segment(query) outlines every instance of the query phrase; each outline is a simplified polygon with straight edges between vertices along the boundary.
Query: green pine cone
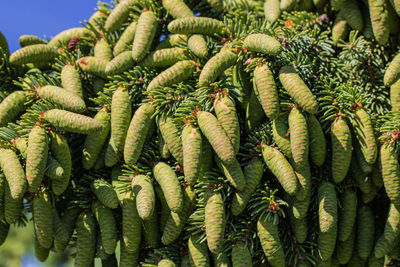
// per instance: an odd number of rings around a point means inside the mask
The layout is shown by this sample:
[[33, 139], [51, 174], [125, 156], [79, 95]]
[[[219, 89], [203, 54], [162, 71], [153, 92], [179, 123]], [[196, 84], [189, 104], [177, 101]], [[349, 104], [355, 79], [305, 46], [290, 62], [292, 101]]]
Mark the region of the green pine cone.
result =
[[289, 215], [288, 213], [289, 221], [294, 235], [295, 235], [297, 243], [304, 243], [307, 237], [308, 232], [308, 228], [307, 219], [308, 218], [296, 219], [293, 214], [293, 210], [289, 209]]
[[[161, 232], [164, 231], [164, 228], [168, 219], [170, 216], [171, 212], [169, 208], [164, 195], [160, 186], [159, 185], [155, 185], [155, 188], [154, 188], [158, 199], [161, 206], [160, 217], [160, 230]], [[183, 202], [186, 203], [186, 201]], [[185, 198], [185, 193], [184, 196]]]
[[198, 34], [194, 34], [189, 37], [187, 45], [188, 49], [192, 51], [197, 57], [202, 58], [206, 58], [208, 55], [208, 48], [207, 43], [205, 39], [202, 35]]
[[72, 112], [79, 113], [84, 113], [86, 110], [86, 105], [84, 101], [80, 96], [75, 93], [60, 87], [49, 85], [45, 85], [47, 86], [40, 87], [36, 89], [37, 95], [41, 98], [58, 105], [64, 109]]
[[158, 122], [160, 132], [164, 140], [169, 151], [179, 164], [183, 164], [183, 150], [181, 136], [180, 136], [178, 127], [174, 124], [172, 117], [164, 117], [166, 118], [161, 118]]
[[5, 178], [6, 179], [10, 189], [11, 197], [16, 200], [21, 200], [26, 190], [26, 180], [25, 173], [19, 160], [17, 156], [13, 150], [0, 148], [0, 165], [1, 169], [4, 174]]
[[[362, 151], [361, 152], [361, 147], [358, 141], [355, 141], [354, 144], [354, 149], [355, 155], [357, 159], [358, 164], [360, 168], [364, 174], [369, 174], [373, 171], [372, 170], [373, 165], [366, 162], [365, 158]], [[375, 160], [375, 162], [374, 165], [376, 162]]]
[[10, 122], [14, 121], [17, 116], [26, 109], [25, 102], [26, 104], [27, 98], [27, 93], [24, 91], [14, 91], [2, 100], [0, 104], [0, 125], [1, 127], [5, 126]]
[[42, 115], [44, 119], [53, 125], [57, 130], [70, 132], [74, 133], [85, 134], [95, 134], [101, 132], [103, 129], [103, 125], [98, 122], [90, 117], [75, 113], [63, 110], [57, 109], [54, 109], [47, 111]]
[[338, 16], [342, 13], [339, 13], [334, 22], [334, 24], [332, 28], [332, 40], [334, 45], [339, 45], [337, 44], [341, 41], [345, 41], [348, 33], [348, 29], [349, 27], [348, 22], [342, 17], [344, 16]]
[[42, 247], [47, 248], [51, 248], [53, 241], [54, 234], [53, 227], [53, 209], [51, 199], [49, 193], [45, 192], [40, 192], [33, 198], [33, 218], [36, 235], [39, 242]]
[[230, 140], [231, 143], [234, 148], [235, 154], [237, 154], [239, 150], [240, 144], [240, 128], [239, 121], [235, 104], [228, 96], [224, 95], [216, 98], [213, 103], [216, 116], [222, 127], [225, 131]]
[[40, 244], [37, 238], [36, 239], [36, 234], [33, 235], [35, 235], [34, 240], [34, 250], [36, 258], [41, 262], [43, 262], [47, 259], [50, 252], [50, 250], [49, 248], [45, 248], [42, 246]]
[[168, 48], [175, 47], [179, 45], [186, 45], [186, 44], [188, 40], [188, 36], [183, 34], [172, 34], [169, 36], [157, 45], [155, 49], [157, 50], [159, 49], [163, 49]]
[[370, 255], [373, 249], [374, 243], [375, 228], [374, 215], [371, 209], [367, 205], [363, 205], [358, 208], [357, 221], [357, 248], [358, 254], [361, 259], [366, 260]]
[[231, 265], [230, 259], [226, 253], [222, 252], [218, 254], [213, 254], [214, 266], [217, 267], [230, 267]]
[[291, 66], [283, 66], [280, 70], [279, 74], [279, 78], [283, 86], [296, 104], [298, 104], [300, 108], [307, 112], [311, 114], [315, 114], [318, 110], [318, 104], [314, 96], [310, 90], [298, 74], [295, 68]]
[[329, 231], [324, 233], [320, 231], [319, 234], [318, 242], [319, 252], [320, 258], [324, 261], [325, 261], [329, 260], [332, 256], [334, 252], [336, 243], [337, 235], [337, 225], [335, 224]]
[[212, 114], [208, 112], [203, 111], [199, 111], [197, 114], [198, 123], [201, 131], [210, 143], [213, 149], [221, 160], [225, 165], [231, 165], [235, 158], [234, 148], [221, 124], [216, 117]]
[[58, 212], [56, 208], [52, 208], [53, 216], [53, 226], [54, 230], [53, 231], [54, 233], [53, 248], [56, 253], [60, 253], [64, 252], [65, 249], [69, 242], [71, 236], [67, 228], [59, 216]]
[[349, 237], [344, 241], [342, 241], [338, 240], [337, 243], [336, 248], [336, 252], [337, 258], [340, 264], [347, 264], [350, 260], [354, 251], [356, 234], [356, 227], [354, 226], [350, 233]]
[[236, 216], [242, 213], [245, 209], [252, 195], [260, 182], [263, 175], [263, 165], [262, 161], [258, 158], [252, 158], [249, 162], [244, 168], [244, 176], [246, 181], [246, 185], [242, 191], [236, 191], [233, 196], [231, 204], [231, 210], [232, 214]]
[[151, 125], [154, 124], [152, 117], [155, 111], [151, 103], [147, 103], [140, 106], [135, 112], [133, 116], [128, 129], [124, 146], [124, 159], [126, 164], [131, 165], [135, 164], [139, 158], [145, 141], [150, 132]]
[[385, 262], [385, 258], [379, 258], [379, 259], [373, 256], [370, 256], [368, 260], [368, 266], [371, 267], [380, 267], [384, 266]]
[[190, 266], [203, 267], [211, 267], [209, 259], [207, 243], [204, 241], [205, 242], [200, 242], [200, 237], [196, 235], [191, 235], [188, 240], [188, 251]]
[[182, 139], [183, 157], [183, 165], [184, 169], [185, 181], [191, 185], [195, 184], [199, 176], [201, 168], [202, 154], [202, 146], [203, 142], [201, 133], [199, 129], [189, 124], [186, 124], [183, 129], [181, 139]]
[[135, 66], [135, 62], [132, 57], [132, 52], [130, 51], [125, 51], [120, 53], [116, 56], [111, 61], [107, 62], [107, 64], [105, 68], [105, 73], [109, 76], [111, 76], [119, 74], [127, 71], [133, 67]]
[[10, 54], [9, 47], [8, 43], [3, 33], [0, 32], [0, 48], [4, 51], [6, 55], [9, 55]]
[[373, 185], [371, 179], [369, 179], [367, 175], [363, 173], [363, 172], [357, 161], [354, 156], [353, 156], [350, 167], [350, 172], [352, 176], [360, 190], [363, 194], [370, 194], [373, 189]]
[[389, 65], [385, 72], [384, 77], [384, 82], [385, 86], [391, 86], [395, 84], [399, 80], [400, 76], [400, 54], [397, 54], [392, 60], [389, 64]]
[[83, 211], [79, 216], [76, 223], [76, 248], [75, 267], [84, 267], [91, 266], [93, 263], [96, 247], [96, 238], [97, 232], [95, 219], [93, 215], [90, 211]]
[[7, 185], [8, 184], [4, 175], [4, 173], [0, 172], [0, 220], [4, 220], [4, 206], [5, 188]]
[[337, 228], [338, 216], [338, 209], [337, 204], [338, 200], [337, 199], [335, 187], [332, 183], [326, 182], [322, 182], [319, 186], [318, 190], [319, 212], [319, 220], [320, 232], [325, 233], [330, 232], [333, 228]]
[[139, 17], [135, 33], [135, 37], [132, 46], [132, 57], [134, 61], [139, 62], [144, 58], [150, 49], [158, 27], [158, 19], [152, 11], [143, 11]]
[[102, 109], [95, 115], [94, 119], [103, 125], [103, 129], [100, 133], [87, 135], [85, 141], [83, 148], [82, 165], [84, 169], [91, 169], [95, 164], [99, 157], [107, 138], [110, 131], [110, 114], [106, 110]]
[[370, 115], [363, 109], [361, 108], [355, 112], [354, 116], [353, 127], [355, 131], [355, 135], [359, 142], [361, 150], [366, 162], [371, 165], [375, 163], [377, 155], [377, 143], [375, 139], [374, 130]]
[[383, 233], [376, 242], [374, 250], [374, 256], [377, 258], [381, 258], [389, 254], [395, 245], [396, 241], [400, 235], [400, 211], [398, 207], [392, 204], [391, 204]]
[[276, 21], [280, 16], [281, 12], [280, 7], [280, 1], [278, 0], [266, 0], [264, 3], [264, 12], [265, 18], [268, 22], [272, 23]]
[[246, 244], [242, 242], [238, 242], [234, 244], [233, 243], [231, 255], [232, 253], [232, 265], [236, 267], [241, 267], [252, 266], [253, 264], [251, 255], [249, 249]]
[[215, 254], [221, 251], [224, 240], [225, 226], [225, 213], [224, 204], [221, 193], [212, 191], [207, 192], [205, 207], [205, 215], [204, 224], [207, 240], [207, 244], [210, 251]]
[[264, 65], [257, 66], [254, 71], [254, 75], [253, 88], [264, 111], [266, 116], [271, 120], [277, 120], [280, 112], [279, 99], [278, 93], [273, 75], [269, 68], [267, 64], [262, 64]]
[[83, 91], [82, 84], [79, 72], [78, 71], [75, 67], [74, 65], [66, 64], [62, 69], [61, 73], [61, 77], [62, 87], [66, 90], [70, 92], [74, 93], [83, 99]]
[[347, 21], [349, 25], [353, 30], [357, 30], [360, 31], [363, 29], [364, 25], [363, 19], [360, 7], [356, 0], [350, 0], [344, 2], [340, 10], [340, 12], [338, 16], [343, 16], [343, 18]]
[[111, 184], [110, 184], [106, 181], [102, 179], [97, 179], [93, 181], [91, 185], [91, 189], [94, 194], [101, 203], [107, 207], [114, 209], [119, 205], [119, 201], [115, 191], [114, 190]]
[[257, 233], [262, 247], [265, 255], [267, 258], [269, 263], [274, 267], [285, 267], [285, 257], [281, 242], [279, 237], [278, 230], [278, 226], [268, 221], [265, 216], [261, 216], [257, 222]]
[[176, 63], [170, 67], [158, 74], [148, 85], [146, 91], [150, 91], [158, 87], [164, 87], [173, 85], [184, 81], [190, 78], [196, 69], [196, 62], [192, 60], [184, 60]]
[[293, 108], [289, 114], [289, 119], [288, 117], [290, 136], [291, 153], [294, 163], [300, 168], [304, 167], [308, 163], [309, 145], [309, 140], [307, 122], [306, 118], [302, 112], [296, 108]]
[[98, 201], [94, 201], [91, 206], [93, 215], [94, 215], [98, 223], [101, 235], [102, 243], [104, 250], [107, 254], [113, 254], [115, 251], [118, 239], [117, 236], [117, 227], [112, 210], [104, 205]]
[[296, 198], [292, 198], [292, 208], [293, 214], [296, 219], [300, 219], [304, 218], [307, 214], [308, 209], [310, 204], [310, 194], [306, 194], [304, 200], [299, 200]]
[[34, 193], [38, 190], [40, 185], [42, 182], [46, 168], [47, 158], [49, 147], [47, 134], [45, 129], [40, 126], [34, 126], [29, 134], [28, 143], [26, 163], [26, 178], [28, 182], [30, 192]]
[[310, 145], [309, 143], [309, 151], [310, 157], [312, 161], [316, 166], [321, 167], [324, 162], [325, 162], [326, 154], [326, 141], [324, 133], [321, 125], [318, 120], [314, 115], [310, 115], [307, 120], [308, 132]]
[[11, 54], [9, 60], [11, 64], [20, 65], [29, 63], [52, 62], [59, 56], [57, 49], [49, 45], [45, 44], [34, 44], [36, 45], [31, 45], [20, 49]]
[[64, 211], [62, 217], [61, 215], [61, 220], [62, 222], [69, 234], [70, 239], [71, 238], [73, 233], [76, 226], [76, 222], [79, 215], [80, 210], [78, 208], [74, 207], [70, 208], [68, 208]]
[[130, 47], [134, 40], [136, 30], [137, 26], [137, 21], [133, 21], [133, 22], [127, 26], [114, 46], [113, 52], [114, 58], [123, 52], [132, 50], [131, 49], [131, 47]]
[[368, 3], [373, 32], [376, 40], [379, 44], [384, 45], [386, 44], [389, 38], [390, 29], [389, 24], [389, 16], [388, 7], [387, 9], [388, 2], [386, 1], [382, 1], [368, 0]]
[[180, 0], [163, 0], [162, 3], [163, 6], [173, 18], [193, 17], [194, 17], [194, 15], [192, 11], [190, 9], [185, 3], [184, 1]]
[[220, 52], [210, 58], [204, 66], [200, 74], [199, 79], [199, 84], [198, 82], [199, 87], [204, 87], [208, 86], [215, 81], [218, 77], [220, 75], [226, 70], [231, 67], [236, 63], [237, 59], [237, 54], [232, 50], [228, 47], [227, 49], [222, 48]]
[[156, 68], [163, 68], [171, 66], [180, 61], [189, 59], [188, 54], [186, 49], [180, 48], [164, 48], [166, 49], [162, 49], [156, 50], [152, 52], [143, 59], [139, 64], [140, 66]]
[[347, 240], [350, 236], [353, 230], [356, 219], [357, 211], [357, 193], [350, 189], [346, 189], [342, 195], [340, 200], [341, 206], [339, 210], [338, 231], [338, 239], [343, 242]]
[[125, 246], [123, 242], [121, 242], [120, 264], [121, 267], [123, 266], [126, 267], [136, 267], [138, 266], [139, 256], [139, 250], [133, 251], [128, 251]]
[[274, 140], [279, 150], [288, 158], [292, 158], [291, 146], [290, 144], [289, 131], [288, 118], [286, 115], [282, 115], [277, 118], [277, 119], [273, 120], [272, 125], [272, 132]]
[[141, 236], [142, 226], [141, 220], [137, 211], [136, 204], [136, 199], [129, 191], [122, 201], [122, 243], [121, 247], [126, 251], [128, 255], [132, 254], [137, 252], [141, 241]]
[[224, 35], [227, 31], [225, 26], [223, 22], [212, 18], [204, 17], [185, 17], [183, 18], [179, 18], [172, 21], [168, 24], [168, 29], [171, 33], [188, 34], [200, 34], [212, 36], [217, 35]]
[[130, 6], [134, 6], [140, 2], [136, 0], [123, 0], [119, 2], [108, 16], [105, 23], [104, 27], [107, 32], [112, 32], [118, 29], [129, 17]]
[[64, 176], [64, 170], [60, 163], [52, 156], [49, 155], [47, 158], [47, 162], [45, 174], [46, 176], [50, 177], [50, 179], [58, 180], [62, 180]]
[[[105, 159], [105, 163], [107, 167], [111, 167], [116, 164], [123, 152], [124, 146], [125, 141], [131, 118], [132, 106], [127, 89], [123, 87], [119, 87], [114, 93], [112, 97], [111, 112], [111, 135], [108, 147], [107, 147]], [[116, 158], [112, 157], [110, 159], [110, 155], [115, 155]]]
[[153, 214], [147, 220], [143, 221], [143, 234], [145, 241], [146, 244], [151, 248], [155, 249], [155, 248], [159, 247], [160, 241], [160, 237], [158, 219], [159, 221], [157, 212], [153, 212]]
[[395, 205], [400, 205], [400, 168], [398, 160], [398, 156], [392, 144], [382, 144], [380, 148], [380, 167], [382, 174], [385, 190], [391, 202]]
[[181, 212], [183, 205], [183, 198], [181, 186], [177, 177], [175, 173], [170, 166], [163, 162], [157, 162], [153, 169], [153, 174], [156, 180], [160, 186], [164, 194], [166, 200], [171, 211], [176, 212]]
[[392, 85], [390, 87], [390, 100], [391, 106], [393, 111], [400, 111], [400, 79]]
[[243, 171], [242, 170], [239, 162], [235, 159], [229, 164], [225, 164], [217, 157], [219, 156], [215, 156], [215, 160], [218, 166], [222, 171], [227, 179], [235, 188], [235, 189], [240, 191], [244, 190], [245, 186], [246, 186], [246, 182]]
[[298, 181], [295, 173], [291, 165], [280, 151], [272, 147], [267, 145], [262, 145], [262, 152], [264, 160], [267, 166], [278, 180], [286, 192], [291, 195], [295, 194], [298, 188]]
[[289, 160], [295, 172], [298, 182], [298, 187], [297, 191], [295, 195], [296, 199], [300, 201], [304, 201], [311, 193], [311, 169], [308, 161], [307, 159], [304, 165], [305, 166], [298, 166], [293, 160]]
[[106, 67], [108, 62], [102, 59], [94, 57], [95, 56], [87, 56], [80, 58], [77, 62], [78, 66], [79, 65], [80, 69], [89, 74], [93, 75], [97, 77], [106, 79], [107, 77]]
[[142, 220], [146, 221], [151, 217], [154, 212], [155, 206], [155, 194], [152, 183], [149, 177], [142, 175], [135, 175], [132, 180], [132, 189], [136, 197], [136, 201], [137, 209], [139, 215]]
[[349, 169], [351, 161], [352, 149], [352, 142], [351, 133], [349, 127], [344, 119], [339, 117], [333, 123], [331, 127], [331, 132], [332, 154], [332, 177], [335, 183], [340, 183], [345, 177]]
[[113, 54], [111, 46], [109, 45], [105, 39], [102, 38], [98, 40], [97, 41], [94, 47], [94, 56], [97, 58], [108, 62], [109, 61], [113, 58]]
[[59, 195], [63, 193], [67, 188], [69, 184], [72, 169], [72, 165], [71, 152], [68, 144], [65, 138], [59, 134], [54, 132], [50, 134], [51, 139], [50, 146], [50, 150], [57, 161], [61, 166], [64, 172], [62, 177], [58, 179], [53, 179], [52, 183], [52, 187], [54, 194]]
[[276, 56], [281, 52], [282, 48], [282, 46], [279, 41], [274, 38], [274, 37], [264, 34], [250, 34], [245, 38], [244, 43], [244, 47], [249, 50], [267, 55]]
[[[159, 198], [162, 206], [161, 221], [160, 223], [163, 230], [161, 240], [164, 245], [168, 245], [175, 241], [179, 236], [183, 230], [187, 220], [191, 214], [195, 204], [196, 196], [194, 191], [192, 187], [187, 186], [183, 193], [183, 207], [181, 211], [177, 213], [170, 211], [164, 200], [164, 196], [159, 188], [158, 191], [156, 186], [156, 191]], [[162, 218], [167, 215], [167, 219]]]
[[5, 221], [9, 224], [12, 224], [16, 222], [20, 217], [23, 211], [23, 199], [16, 199], [12, 198], [10, 190], [8, 183], [6, 183], [4, 197], [4, 217]]
[[213, 150], [210, 144], [203, 134], [202, 137], [202, 152], [201, 156], [200, 165], [199, 177], [202, 177], [205, 173], [207, 171], [211, 170], [212, 167], [214, 162], [214, 159], [213, 154], [214, 156]]
[[86, 28], [80, 27], [75, 27], [77, 28], [73, 28], [65, 30], [57, 34], [54, 38], [49, 41], [48, 46], [52, 46], [56, 48], [60, 48], [67, 44], [73, 39], [79, 37], [88, 37], [92, 35], [92, 31]]
[[177, 266], [172, 260], [168, 259], [163, 259], [159, 261], [157, 265], [157, 267], [177, 267]]

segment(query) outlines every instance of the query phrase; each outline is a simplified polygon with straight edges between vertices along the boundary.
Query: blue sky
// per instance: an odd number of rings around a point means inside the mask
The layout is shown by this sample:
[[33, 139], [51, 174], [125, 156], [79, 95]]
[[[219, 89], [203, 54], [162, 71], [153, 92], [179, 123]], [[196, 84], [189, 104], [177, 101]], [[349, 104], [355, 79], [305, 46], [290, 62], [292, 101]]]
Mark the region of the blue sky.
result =
[[[64, 30], [74, 27], [79, 27], [81, 21], [88, 20], [95, 10], [98, 0], [69, 0], [65, 1], [57, 0], [1, 0], [0, 31], [7, 37], [11, 52], [20, 48], [18, 41], [19, 36], [26, 34], [32, 34], [43, 38], [44, 36], [51, 37]], [[112, 2], [109, 0], [105, 0], [102, 2]]]

